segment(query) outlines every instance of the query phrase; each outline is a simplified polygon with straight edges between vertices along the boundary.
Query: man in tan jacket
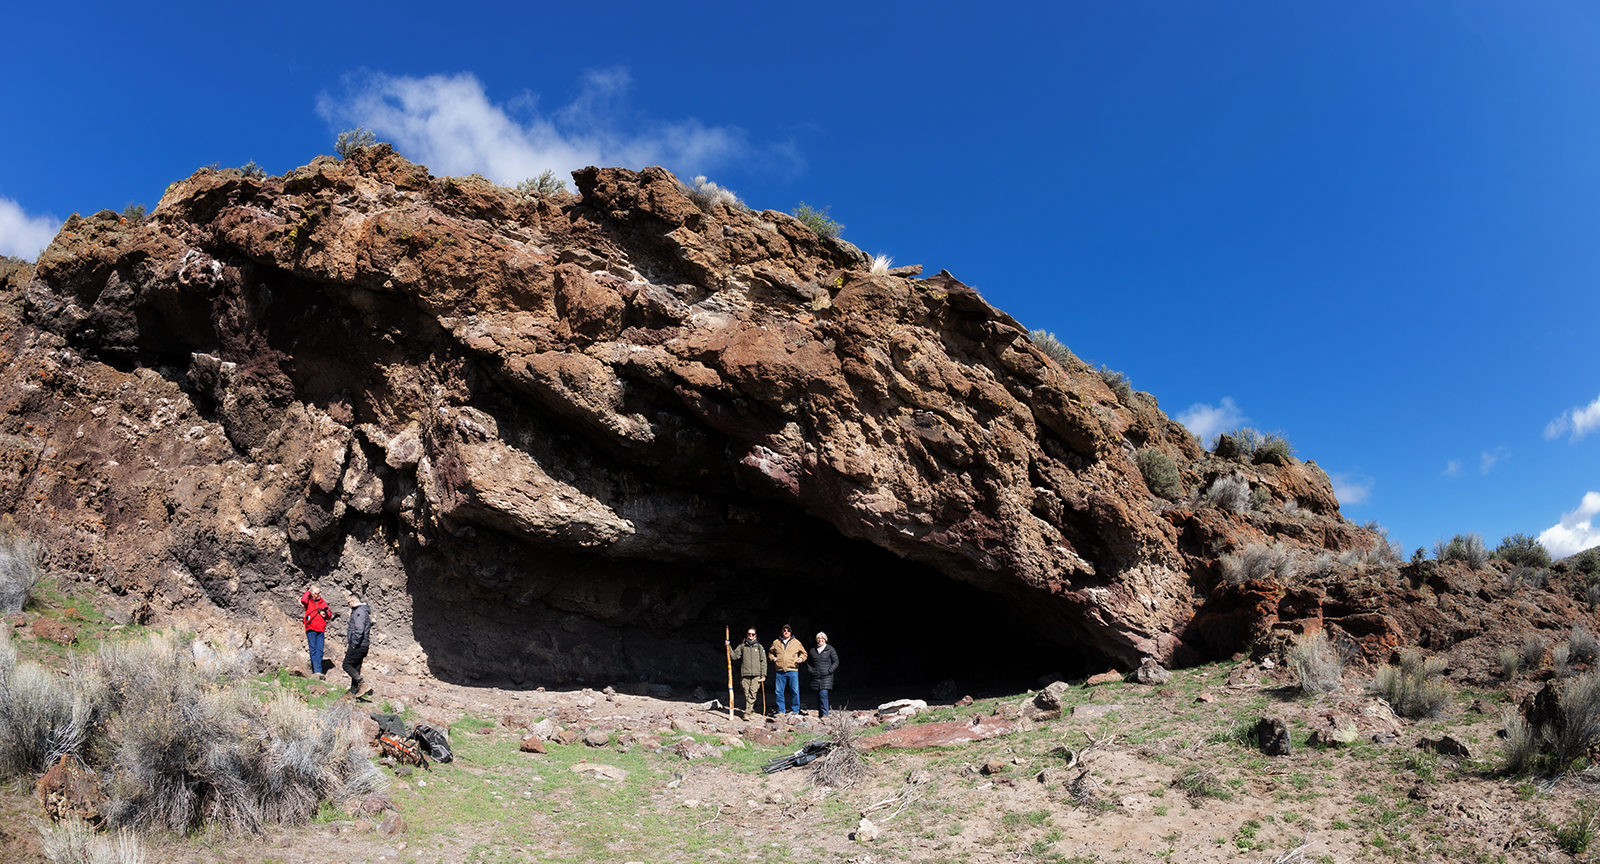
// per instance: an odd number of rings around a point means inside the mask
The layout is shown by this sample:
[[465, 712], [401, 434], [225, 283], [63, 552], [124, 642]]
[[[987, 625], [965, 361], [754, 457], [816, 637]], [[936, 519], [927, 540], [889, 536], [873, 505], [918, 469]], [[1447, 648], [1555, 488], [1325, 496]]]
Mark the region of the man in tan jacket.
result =
[[793, 637], [791, 627], [787, 624], [782, 626], [781, 637], [773, 642], [767, 653], [776, 668], [775, 685], [777, 712], [799, 714], [798, 665], [806, 661], [808, 655], [801, 641]]

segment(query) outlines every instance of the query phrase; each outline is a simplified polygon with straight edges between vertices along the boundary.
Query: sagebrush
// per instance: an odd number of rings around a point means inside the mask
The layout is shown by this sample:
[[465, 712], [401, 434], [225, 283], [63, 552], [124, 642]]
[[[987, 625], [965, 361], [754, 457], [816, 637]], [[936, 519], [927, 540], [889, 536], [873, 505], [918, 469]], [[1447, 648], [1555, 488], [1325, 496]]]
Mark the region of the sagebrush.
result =
[[1300, 572], [1298, 558], [1292, 550], [1280, 543], [1269, 546], [1253, 543], [1240, 552], [1223, 556], [1221, 561], [1224, 580], [1231, 584], [1241, 584], [1252, 581], [1271, 580], [1287, 584]]
[[830, 208], [826, 206], [819, 210], [802, 201], [798, 205], [792, 215], [816, 233], [820, 235], [832, 238], [836, 238], [840, 236], [845, 226], [840, 223], [829, 218], [828, 212]]
[[525, 195], [550, 195], [565, 192], [565, 181], [556, 177], [553, 170], [545, 169], [538, 176], [525, 179], [516, 184], [515, 189], [518, 193]]
[[1139, 451], [1134, 459], [1151, 493], [1166, 500], [1176, 500], [1183, 496], [1181, 476], [1175, 462], [1168, 456], [1160, 451], [1148, 448]]
[[1463, 563], [1475, 569], [1483, 566], [1488, 559], [1488, 553], [1480, 534], [1457, 534], [1449, 542], [1441, 541], [1436, 542], [1434, 552], [1437, 561], [1453, 561]]
[[1373, 690], [1386, 700], [1399, 715], [1413, 719], [1434, 716], [1440, 712], [1450, 697], [1451, 689], [1442, 677], [1444, 659], [1436, 657], [1427, 657], [1417, 650], [1403, 651], [1398, 665], [1386, 665], [1379, 670], [1373, 682]]
[[356, 151], [376, 144], [376, 134], [363, 126], [341, 131], [336, 138], [335, 148], [338, 155], [341, 159], [346, 159]]
[[233, 664], [196, 661], [209, 655], [169, 634], [157, 634], [145, 641], [103, 645], [93, 660], [76, 661], [66, 677], [18, 659], [10, 644], [0, 641], [0, 777], [29, 777], [64, 755], [82, 762], [100, 777], [108, 798], [104, 814], [110, 826], [188, 832], [211, 826], [233, 831], [258, 832], [271, 825], [306, 824], [324, 803], [343, 804], [380, 791], [382, 780], [348, 702], [317, 712], [283, 693], [262, 706], [238, 681], [217, 673]]
[[1333, 692], [1339, 689], [1342, 681], [1342, 660], [1338, 652], [1321, 630], [1294, 641], [1287, 654], [1287, 664], [1295, 676], [1302, 692], [1312, 694]]
[[0, 614], [8, 614], [22, 611], [42, 576], [36, 544], [8, 523], [0, 524]]
[[689, 197], [703, 212], [711, 213], [718, 205], [733, 208], [744, 208], [743, 203], [735, 193], [710, 181], [704, 175], [693, 177], [693, 185], [688, 190]]
[[1073, 356], [1068, 347], [1054, 333], [1041, 329], [1029, 330], [1029, 337], [1037, 347], [1058, 364], [1064, 366], [1068, 365]]
[[1206, 505], [1241, 514], [1250, 512], [1251, 506], [1250, 489], [1249, 484], [1242, 474], [1237, 473], [1219, 476], [1208, 486], [1203, 495], [1203, 501]]

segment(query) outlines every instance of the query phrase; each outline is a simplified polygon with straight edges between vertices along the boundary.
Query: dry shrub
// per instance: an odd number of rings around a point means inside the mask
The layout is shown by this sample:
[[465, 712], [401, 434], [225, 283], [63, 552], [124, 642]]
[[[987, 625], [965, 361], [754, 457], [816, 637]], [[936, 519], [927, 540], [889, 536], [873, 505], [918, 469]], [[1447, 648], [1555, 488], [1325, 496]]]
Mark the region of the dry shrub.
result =
[[1576, 662], [1593, 663], [1600, 655], [1600, 640], [1597, 640], [1594, 634], [1581, 624], [1576, 624], [1571, 630], [1568, 641], [1570, 659]]
[[1558, 677], [1566, 677], [1570, 672], [1570, 647], [1566, 644], [1558, 644], [1551, 649], [1553, 673]]
[[1296, 675], [1301, 691], [1310, 694], [1332, 692], [1339, 689], [1342, 677], [1342, 661], [1338, 653], [1321, 630], [1295, 640], [1287, 654], [1287, 662], [1291, 670]]
[[75, 817], [66, 817], [52, 826], [40, 825], [40, 848], [50, 864], [142, 864], [147, 859], [144, 845], [137, 835], [122, 829], [112, 834], [98, 835], [90, 824]]
[[98, 714], [97, 698], [90, 680], [76, 676], [64, 678], [36, 664], [19, 661], [8, 637], [0, 633], [0, 778], [31, 776], [44, 770], [62, 754], [76, 754], [81, 748]]
[[1558, 767], [1568, 766], [1600, 744], [1600, 674], [1592, 672], [1572, 680], [1563, 691], [1560, 700], [1558, 721], [1549, 733]]
[[1512, 648], [1508, 647], [1500, 650], [1498, 658], [1502, 675], [1508, 681], [1514, 678], [1522, 662], [1519, 652]]
[[687, 189], [689, 197], [701, 210], [709, 214], [719, 205], [737, 209], [744, 207], [743, 203], [735, 193], [710, 181], [704, 175], [693, 177], [693, 185]]
[[1451, 690], [1441, 676], [1444, 666], [1442, 658], [1426, 658], [1420, 651], [1409, 650], [1402, 653], [1399, 666], [1386, 665], [1379, 670], [1373, 682], [1373, 688], [1400, 715], [1410, 718], [1432, 717], [1438, 714], [1449, 698]]
[[1538, 730], [1528, 723], [1519, 710], [1513, 708], [1504, 711], [1502, 718], [1506, 735], [1502, 743], [1502, 752], [1505, 760], [1506, 770], [1514, 774], [1525, 773], [1535, 765], [1539, 754], [1539, 741]]
[[827, 754], [812, 763], [811, 778], [814, 785], [840, 789], [849, 788], [866, 777], [870, 773], [858, 741], [854, 721], [848, 712], [841, 711], [830, 714], [828, 723], [831, 748]]
[[100, 774], [107, 786], [106, 822], [115, 826], [186, 833], [207, 826], [255, 833], [270, 825], [305, 824], [324, 802], [343, 803], [377, 792], [383, 783], [348, 703], [316, 712], [285, 694], [263, 706], [243, 688], [217, 676], [217, 669], [233, 664], [184, 644], [170, 634], [157, 634], [145, 641], [102, 646], [93, 666], [78, 664], [69, 678], [59, 679], [32, 663], [17, 663], [9, 646], [0, 645], [0, 767], [11, 776], [40, 770], [61, 753], [75, 756]]
[[37, 549], [33, 542], [24, 536], [8, 520], [0, 523], [0, 614], [21, 612], [31, 595], [32, 591], [42, 578], [42, 572], [38, 560]]
[[1270, 546], [1252, 544], [1239, 553], [1227, 555], [1222, 558], [1223, 579], [1231, 585], [1271, 578], [1286, 585], [1294, 578], [1298, 571], [1296, 555], [1281, 543]]
[[1203, 494], [1203, 502], [1207, 505], [1237, 513], [1248, 513], [1251, 508], [1249, 484], [1242, 474], [1237, 473], [1217, 477]]
[[1523, 640], [1519, 649], [1523, 667], [1531, 669], [1537, 667], [1542, 663], [1547, 646], [1546, 641], [1540, 636], [1529, 636]]
[[1232, 796], [1217, 774], [1209, 769], [1197, 766], [1187, 769], [1172, 781], [1171, 786], [1181, 789], [1192, 803], [1197, 803], [1206, 798], [1231, 799]]

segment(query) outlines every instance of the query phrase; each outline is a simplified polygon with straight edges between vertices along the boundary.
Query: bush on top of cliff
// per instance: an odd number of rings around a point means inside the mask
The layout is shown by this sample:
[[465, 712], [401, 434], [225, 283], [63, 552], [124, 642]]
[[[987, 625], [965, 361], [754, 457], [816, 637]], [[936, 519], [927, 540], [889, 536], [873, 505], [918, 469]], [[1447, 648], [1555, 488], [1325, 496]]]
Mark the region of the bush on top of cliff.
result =
[[1435, 559], [1441, 562], [1452, 561], [1463, 563], [1475, 569], [1481, 567], [1488, 559], [1488, 553], [1480, 534], [1457, 534], [1449, 541], [1436, 541], [1434, 548]]
[[338, 155], [341, 159], [347, 159], [354, 151], [375, 145], [377, 141], [375, 133], [364, 127], [357, 127], [340, 132], [336, 139], [335, 148]]
[[708, 180], [704, 175], [693, 177], [693, 186], [687, 190], [691, 199], [702, 211], [710, 213], [719, 205], [735, 208], [744, 208], [743, 202], [734, 192]]
[[1504, 537], [1491, 556], [1517, 566], [1538, 567], [1548, 567], [1552, 560], [1548, 552], [1537, 539], [1529, 535], [1519, 533]]
[[792, 215], [803, 224], [819, 235], [831, 238], [839, 238], [845, 226], [829, 217], [828, 212], [830, 208], [826, 206], [820, 210], [815, 209], [802, 200], [798, 205]]
[[1029, 330], [1029, 338], [1036, 346], [1059, 365], [1067, 366], [1073, 356], [1069, 348], [1052, 332], [1041, 329]]
[[566, 192], [565, 181], [556, 177], [551, 169], [545, 169], [536, 177], [531, 177], [517, 183], [514, 188], [519, 193], [525, 195], [548, 195]]
[[340, 804], [377, 792], [382, 781], [347, 703], [317, 712], [282, 694], [263, 707], [238, 682], [222, 676], [197, 658], [206, 654], [168, 634], [156, 634], [146, 641], [104, 646], [92, 662], [76, 663], [65, 678], [17, 658], [7, 642], [0, 641], [0, 777], [30, 776], [64, 755], [78, 760], [93, 773], [107, 797], [105, 819], [115, 826], [190, 832], [208, 826], [255, 833], [270, 825], [307, 823], [324, 802]]
[[1293, 453], [1293, 447], [1281, 433], [1261, 432], [1249, 427], [1241, 427], [1219, 435], [1213, 447], [1213, 453], [1220, 458], [1249, 463], [1259, 464], [1265, 462], [1281, 465], [1288, 464]]

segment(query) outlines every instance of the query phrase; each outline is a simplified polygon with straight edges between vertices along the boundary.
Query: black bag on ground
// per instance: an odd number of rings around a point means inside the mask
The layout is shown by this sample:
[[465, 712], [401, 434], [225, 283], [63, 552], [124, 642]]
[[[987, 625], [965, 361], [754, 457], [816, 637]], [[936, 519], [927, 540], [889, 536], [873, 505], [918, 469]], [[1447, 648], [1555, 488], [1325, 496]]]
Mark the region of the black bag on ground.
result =
[[413, 729], [409, 737], [427, 749], [429, 757], [439, 763], [453, 762], [453, 758], [447, 735], [445, 732], [427, 724], [419, 723]]

